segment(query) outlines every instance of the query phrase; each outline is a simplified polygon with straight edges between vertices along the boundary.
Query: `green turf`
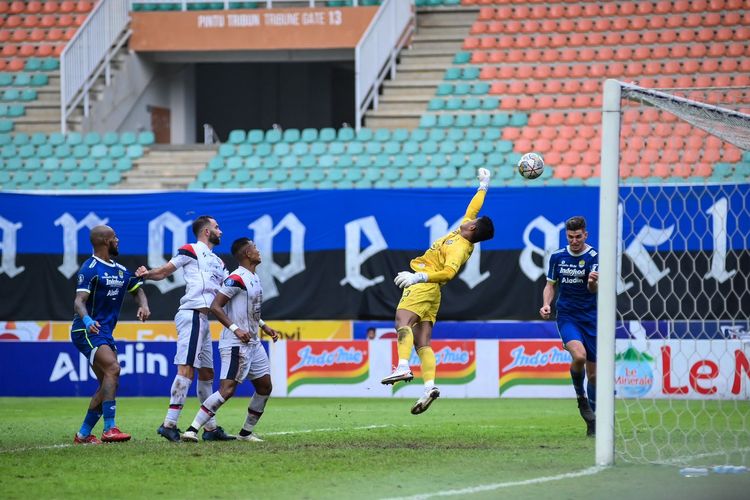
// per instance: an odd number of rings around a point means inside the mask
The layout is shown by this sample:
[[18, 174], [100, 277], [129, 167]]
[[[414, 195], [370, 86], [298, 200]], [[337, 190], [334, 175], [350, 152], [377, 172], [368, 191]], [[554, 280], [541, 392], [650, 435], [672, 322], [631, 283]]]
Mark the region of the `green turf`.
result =
[[[118, 398], [118, 425], [134, 435], [133, 442], [87, 447], [70, 445], [88, 404], [82, 399], [0, 398], [0, 488], [2, 498], [101, 498], [381, 498], [429, 494], [484, 486], [486, 491], [467, 490], [458, 497], [531, 499], [546, 498], [594, 499], [699, 498], [746, 498], [750, 487], [750, 474], [682, 478], [675, 466], [622, 465], [593, 475], [530, 485], [496, 485], [580, 471], [593, 465], [594, 440], [587, 438], [574, 402], [565, 400], [438, 400], [428, 412], [419, 416], [409, 415], [410, 400], [388, 399], [272, 399], [256, 431], [267, 440], [263, 443], [169, 443], [154, 433], [167, 410], [164, 398]], [[218, 413], [219, 423], [230, 432], [236, 432], [244, 420], [247, 399], [233, 399]], [[180, 423], [185, 429], [198, 407], [194, 398], [189, 401]]]

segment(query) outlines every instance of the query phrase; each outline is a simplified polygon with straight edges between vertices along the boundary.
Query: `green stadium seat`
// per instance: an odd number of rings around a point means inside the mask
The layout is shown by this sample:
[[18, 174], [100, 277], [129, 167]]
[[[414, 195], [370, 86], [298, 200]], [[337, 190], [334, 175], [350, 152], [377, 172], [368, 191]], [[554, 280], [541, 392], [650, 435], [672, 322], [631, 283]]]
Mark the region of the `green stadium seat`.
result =
[[478, 109], [483, 106], [483, 102], [478, 98], [472, 97], [464, 100], [462, 106], [463, 110], [473, 111]]
[[331, 168], [335, 166], [336, 162], [336, 160], [334, 156], [327, 154], [323, 155], [321, 155], [318, 160], [318, 165], [319, 163], [320, 168]]
[[280, 165], [280, 161], [279, 157], [275, 156], [268, 156], [264, 158], [263, 165], [266, 169], [274, 169], [279, 167]]
[[254, 129], [249, 131], [248, 131], [247, 135], [246, 142], [250, 144], [258, 144], [263, 142], [265, 137], [263, 130]]
[[307, 171], [302, 168], [294, 168], [290, 170], [289, 178], [292, 182], [299, 183], [305, 181], [307, 177]]
[[7, 116], [10, 118], [18, 118], [24, 116], [26, 111], [26, 107], [21, 104], [10, 104], [7, 108]]
[[383, 172], [383, 179], [390, 183], [400, 178], [400, 169], [392, 166], [384, 169]]
[[439, 83], [436, 90], [436, 95], [439, 96], [448, 96], [453, 94], [454, 92], [454, 85], [450, 83]]
[[479, 78], [480, 70], [478, 67], [473, 66], [464, 68], [461, 74], [461, 78], [464, 80], [476, 80]]
[[299, 158], [294, 155], [287, 155], [281, 159], [281, 167], [283, 168], [290, 169], [295, 168], [299, 166]]
[[466, 128], [467, 127], [471, 127], [473, 124], [473, 116], [469, 114], [459, 114], [455, 119], [454, 123], [456, 127]]
[[431, 128], [437, 126], [438, 119], [438, 115], [430, 114], [425, 114], [420, 118], [420, 122], [419, 126], [423, 128]]
[[509, 126], [522, 127], [528, 125], [528, 115], [525, 113], [513, 113], [510, 118]]
[[499, 99], [496, 97], [489, 97], [491, 98], [486, 98], [481, 101], [481, 109], [484, 110], [491, 111], [497, 109], [499, 106]]
[[488, 154], [486, 154], [486, 161], [488, 167], [501, 167], [505, 165], [504, 157], [502, 153], [495, 152], [491, 152]]
[[428, 103], [427, 109], [430, 111], [439, 111], [445, 108], [446, 101], [443, 99], [437, 98], [433, 98], [435, 99], [431, 99]]
[[497, 141], [495, 144], [495, 151], [503, 153], [508, 153], [512, 152], [513, 148], [513, 142], [509, 141], [501, 140], [502, 141]]
[[353, 166], [354, 162], [352, 156], [348, 155], [342, 155], [337, 158], [336, 165], [340, 168], [347, 168]]
[[422, 153], [430, 155], [438, 152], [439, 144], [435, 141], [428, 141], [421, 142], [420, 148]]
[[313, 169], [309, 171], [308, 175], [308, 179], [309, 181], [318, 183], [324, 180], [325, 178], [325, 171], [320, 168], [316, 168], [318, 169]]
[[46, 58], [42, 60], [41, 66], [41, 70], [46, 71], [53, 71], [59, 69], [59, 59], [51, 57], [50, 58]]
[[43, 160], [42, 165], [43, 170], [50, 171], [56, 171], [61, 170], [60, 160], [56, 158], [52, 157], [48, 157]]
[[365, 146], [365, 152], [369, 155], [377, 155], [381, 153], [382, 152], [383, 144], [380, 142], [367, 142]]
[[20, 90], [16, 89], [9, 88], [4, 91], [2, 95], [2, 100], [5, 101], [16, 101], [20, 100]]
[[339, 141], [348, 142], [354, 140], [355, 136], [354, 128], [346, 127], [339, 129], [337, 138]]
[[22, 101], [28, 102], [31, 101], [36, 100], [38, 96], [37, 91], [33, 89], [25, 89], [21, 91], [19, 98]]
[[246, 141], [247, 137], [245, 130], [231, 130], [228, 136], [227, 142], [231, 144], [236, 145], [240, 144]]
[[278, 142], [273, 145], [273, 154], [277, 156], [284, 156], [289, 154], [291, 150], [289, 143], [283, 142]]
[[137, 137], [135, 133], [131, 132], [125, 132], [120, 135], [120, 141], [119, 141], [122, 145], [129, 146], [137, 143]]
[[374, 162], [374, 166], [380, 168], [384, 168], [390, 166], [391, 162], [390, 156], [387, 154], [380, 154], [375, 157]]
[[31, 186], [29, 187], [42, 187], [47, 184], [48, 180], [48, 173], [44, 171], [34, 171], [29, 178], [28, 182]]
[[11, 135], [7, 133], [0, 133], [0, 146], [6, 146], [4, 145], [12, 144], [12, 140], [13, 140]]
[[406, 141], [406, 142], [402, 144], [402, 153], [412, 155], [410, 154], [415, 154], [419, 152], [420, 147], [418, 142], [413, 141]]
[[242, 169], [234, 172], [233, 176], [233, 180], [235, 184], [243, 185], [251, 182], [252, 176], [250, 171], [246, 169]]
[[95, 160], [91, 158], [82, 158], [84, 159], [80, 159], [78, 168], [82, 171], [86, 171], [86, 172], [94, 170], [97, 170], [97, 165]]
[[316, 157], [312, 155], [305, 155], [300, 158], [300, 165], [302, 168], [309, 169], [313, 168], [317, 166], [317, 157]]
[[363, 178], [371, 182], [377, 181], [381, 176], [381, 169], [377, 167], [369, 167], [363, 171]]
[[227, 157], [226, 165], [227, 169], [232, 170], [236, 170], [241, 169], [244, 165], [244, 163], [241, 157], [237, 156], [233, 156], [228, 158]]
[[28, 73], [16, 73], [13, 80], [13, 85], [17, 87], [26, 87], [31, 85], [31, 75]]
[[143, 147], [139, 144], [133, 144], [127, 147], [127, 151], [126, 153], [128, 157], [133, 158], [138, 158], [142, 156], [143, 156]]
[[364, 150], [364, 145], [360, 142], [349, 142], [346, 146], [346, 150], [347, 154], [356, 156], [362, 154]]
[[32, 86], [43, 86], [48, 85], [49, 81], [48, 75], [43, 73], [32, 74], [29, 84]]
[[30, 137], [27, 133], [23, 132], [18, 132], [13, 138], [13, 144], [17, 146], [20, 146], [25, 145], [30, 143]]
[[122, 157], [117, 159], [115, 163], [115, 167], [118, 171], [123, 172], [131, 169], [132, 167], [132, 160], [129, 158], [124, 156]]
[[424, 168], [429, 164], [429, 160], [426, 154], [419, 153], [412, 156], [411, 165], [416, 168]]
[[24, 166], [27, 171], [41, 170], [42, 168], [42, 160], [38, 158], [32, 157], [34, 158], [28, 158], [25, 162]]
[[149, 130], [145, 131], [139, 132], [137, 139], [137, 143], [143, 146], [149, 146], [155, 143], [155, 136], [153, 132]]
[[435, 125], [432, 125], [437, 127], [446, 128], [454, 126], [455, 119], [453, 115], [447, 114], [442, 114], [437, 116], [437, 121]]
[[265, 142], [270, 144], [274, 144], [280, 142], [282, 138], [282, 131], [279, 129], [268, 129], [265, 134]]
[[104, 178], [104, 183], [111, 186], [115, 185], [120, 183], [122, 179], [120, 171], [114, 170], [110, 170], [105, 173]]
[[463, 105], [463, 101], [459, 98], [450, 98], [445, 100], [445, 104], [444, 106], [445, 110], [450, 111], [456, 111], [461, 109]]
[[257, 156], [249, 156], [244, 161], [244, 165], [246, 169], [252, 169], [250, 170], [261, 168], [263, 163], [261, 157]]
[[304, 142], [297, 142], [292, 144], [291, 151], [293, 155], [300, 156], [304, 156], [308, 154], [308, 150], [309, 148], [308, 143]]
[[310, 143], [315, 142], [318, 138], [318, 133], [317, 129], [311, 128], [306, 128], [302, 130], [300, 140], [305, 143]]
[[344, 176], [344, 169], [329, 169], [326, 173], [326, 179], [333, 182], [337, 182], [343, 180]]
[[363, 177], [363, 170], [355, 167], [347, 169], [345, 174], [344, 179], [348, 181], [355, 182], [361, 180]]
[[105, 172], [112, 170], [116, 170], [115, 163], [113, 159], [109, 157], [105, 157], [97, 160], [97, 168], [102, 171]]
[[42, 69], [42, 61], [38, 58], [34, 57], [30, 57], [26, 59], [26, 63], [24, 67], [25, 71], [38, 71]]
[[454, 90], [453, 95], [458, 96], [464, 96], [469, 94], [471, 90], [472, 86], [471, 85], [467, 83], [461, 82], [462, 83], [457, 83]]
[[235, 155], [235, 149], [233, 145], [232, 144], [228, 144], [224, 143], [226, 144], [221, 144], [218, 149], [218, 154], [222, 157], [227, 158]]
[[31, 144], [24, 144], [24, 145], [18, 148], [18, 152], [17, 153], [19, 157], [24, 159], [27, 158], [34, 156], [35, 152], [35, 147]]
[[230, 183], [232, 180], [232, 172], [228, 170], [221, 170], [216, 173], [214, 180], [223, 185]]
[[82, 144], [78, 144], [73, 147], [72, 156], [79, 159], [87, 158], [90, 153], [90, 149], [88, 145]]
[[296, 142], [300, 140], [301, 135], [299, 130], [295, 128], [291, 128], [283, 131], [282, 140], [287, 143], [292, 143]]
[[54, 187], [61, 187], [65, 185], [67, 181], [67, 175], [62, 171], [57, 170], [50, 172], [48, 182], [50, 184]]
[[402, 169], [407, 167], [410, 165], [410, 161], [408, 155], [404, 154], [400, 154], [393, 157], [392, 166], [397, 167], [395, 168]]
[[484, 134], [483, 136], [484, 140], [494, 141], [500, 139], [502, 135], [502, 131], [498, 128], [488, 128], [484, 129]]
[[210, 171], [208, 170], [204, 170], [200, 172], [199, 172], [197, 176], [196, 180], [203, 184], [210, 182], [214, 178], [214, 174]]
[[327, 153], [328, 149], [327, 144], [322, 142], [315, 142], [311, 144], [309, 153], [315, 156], [319, 156]]
[[475, 83], [471, 88], [470, 93], [473, 95], [485, 95], [489, 92], [490, 88], [489, 84], [485, 82], [480, 82], [482, 83]]
[[322, 142], [331, 142], [336, 140], [336, 133], [335, 129], [331, 128], [324, 128], [320, 130], [318, 140]]
[[382, 178], [373, 182], [373, 186], [372, 187], [376, 189], [391, 189], [392, 185], [391, 181]]
[[446, 70], [444, 76], [444, 80], [448, 80], [449, 81], [453, 80], [457, 80], [461, 78], [462, 73], [460, 68], [451, 67]]
[[86, 180], [86, 174], [81, 171], [73, 171], [68, 174], [68, 179], [67, 181], [70, 185], [83, 187], [83, 185]]
[[373, 133], [372, 129], [366, 128], [364, 127], [356, 132], [356, 140], [362, 142], [368, 142], [373, 140]]
[[255, 155], [264, 158], [272, 154], [273, 148], [271, 144], [264, 142], [257, 144], [255, 151]]
[[455, 142], [451, 140], [444, 140], [439, 143], [439, 152], [443, 154], [452, 154], [457, 150], [457, 146]]
[[468, 64], [471, 58], [471, 53], [469, 52], [458, 52], [454, 57], [453, 63], [456, 64]]
[[343, 142], [336, 141], [338, 142], [333, 142], [329, 144], [328, 149], [329, 154], [336, 156], [340, 155], [344, 153], [346, 149], [346, 144]]
[[236, 144], [236, 154], [240, 157], [245, 158], [253, 155], [254, 149], [253, 145], [244, 143]]
[[103, 158], [107, 156], [108, 154], [108, 149], [105, 145], [101, 144], [95, 144], [91, 149], [91, 156], [94, 158]]

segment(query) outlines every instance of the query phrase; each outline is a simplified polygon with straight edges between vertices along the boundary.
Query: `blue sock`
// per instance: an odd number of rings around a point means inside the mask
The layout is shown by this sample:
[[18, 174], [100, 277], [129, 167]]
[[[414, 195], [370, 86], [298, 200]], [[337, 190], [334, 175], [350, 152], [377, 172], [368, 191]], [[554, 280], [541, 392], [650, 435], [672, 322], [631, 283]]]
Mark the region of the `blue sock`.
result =
[[579, 397], [585, 396], [583, 385], [584, 379], [584, 373], [582, 370], [581, 372], [575, 371], [571, 367], [570, 372], [576, 394]]
[[596, 386], [589, 381], [587, 383], [587, 391], [589, 404], [592, 410], [596, 411]]
[[86, 437], [91, 434], [92, 430], [98, 422], [102, 414], [100, 413], [98, 409], [93, 410], [89, 409], [84, 420], [79, 432], [80, 437]]
[[109, 401], [103, 401], [102, 406], [103, 410], [104, 424], [104, 432], [115, 426], [116, 400], [111, 400]]

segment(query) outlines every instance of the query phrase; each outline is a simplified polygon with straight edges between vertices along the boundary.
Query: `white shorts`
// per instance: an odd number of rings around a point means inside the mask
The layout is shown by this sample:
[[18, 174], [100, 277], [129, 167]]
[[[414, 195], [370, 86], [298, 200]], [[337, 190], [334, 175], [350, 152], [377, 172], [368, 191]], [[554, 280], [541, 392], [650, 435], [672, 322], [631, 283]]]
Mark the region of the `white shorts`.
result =
[[195, 310], [178, 310], [175, 321], [178, 336], [176, 353], [173, 364], [191, 366], [195, 368], [213, 368], [213, 354], [211, 337], [207, 315]]
[[220, 349], [221, 363], [222, 366], [220, 379], [234, 380], [240, 383], [245, 380], [254, 380], [266, 375], [270, 375], [270, 366], [268, 356], [261, 343], [253, 343], [240, 346], [225, 347]]

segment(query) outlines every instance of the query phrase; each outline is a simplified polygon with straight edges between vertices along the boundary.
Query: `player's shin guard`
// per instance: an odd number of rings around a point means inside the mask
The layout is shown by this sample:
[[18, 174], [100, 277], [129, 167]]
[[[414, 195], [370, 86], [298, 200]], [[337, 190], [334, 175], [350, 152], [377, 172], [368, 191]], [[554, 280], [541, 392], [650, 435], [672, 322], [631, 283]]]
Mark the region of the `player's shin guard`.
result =
[[164, 422], [164, 427], [176, 427], [179, 417], [184, 405], [192, 380], [178, 374], [173, 381], [170, 393], [170, 404]]
[[426, 386], [434, 386], [434, 382], [436, 375], [436, 360], [434, 352], [431, 346], [424, 346], [417, 349], [417, 353], [420, 359], [421, 363], [422, 376]]
[[247, 435], [251, 433], [264, 412], [265, 407], [270, 395], [262, 395], [255, 393], [252, 397], [248, 409], [248, 413], [244, 424], [240, 433], [242, 435]]
[[[197, 385], [197, 391], [198, 397], [202, 405], [213, 393], [213, 380], [200, 380], [199, 378]], [[216, 419], [213, 417], [205, 423], [206, 430], [214, 430], [217, 426]]]
[[102, 409], [104, 421], [104, 432], [115, 426], [116, 404], [116, 400], [111, 400], [107, 401], [102, 401]]
[[397, 348], [399, 360], [399, 365], [405, 364], [408, 368], [408, 360], [410, 359], [412, 350], [414, 343], [414, 336], [410, 326], [404, 326], [397, 329], [398, 338], [397, 343]]
[[191, 426], [193, 428], [197, 430], [208, 422], [225, 402], [225, 400], [218, 391], [209, 396], [202, 404]]
[[596, 385], [589, 380], [587, 384], [587, 393], [589, 404], [591, 408], [595, 413], [596, 409]]
[[571, 374], [572, 381], [577, 397], [581, 397], [585, 396], [583, 385], [585, 376], [584, 371], [575, 371], [571, 365], [570, 372], [570, 376]]

